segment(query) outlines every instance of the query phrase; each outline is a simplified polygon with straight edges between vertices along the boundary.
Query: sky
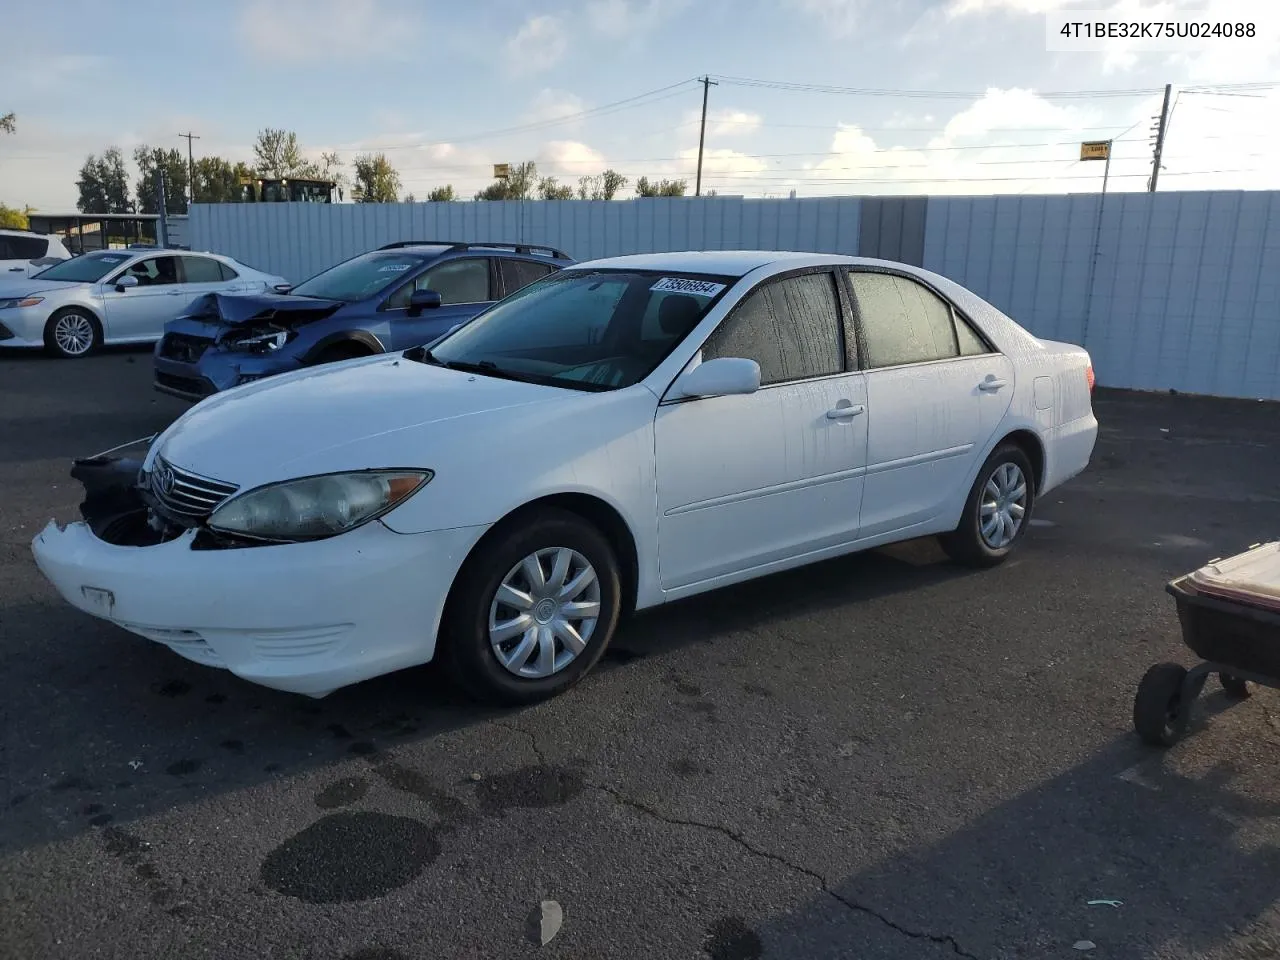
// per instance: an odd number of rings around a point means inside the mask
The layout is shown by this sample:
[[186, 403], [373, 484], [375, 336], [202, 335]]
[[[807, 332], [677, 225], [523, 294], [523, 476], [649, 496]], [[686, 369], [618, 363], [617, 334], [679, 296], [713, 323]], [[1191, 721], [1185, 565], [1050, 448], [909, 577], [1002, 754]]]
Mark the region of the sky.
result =
[[[536, 160], [540, 173], [570, 183], [611, 166], [630, 178], [686, 178], [693, 190], [703, 86], [695, 78], [711, 76], [702, 187], [728, 196], [1031, 193], [1093, 192], [1101, 186], [1104, 163], [1079, 161], [1079, 141], [1115, 138], [1108, 190], [1145, 190], [1151, 162], [1150, 129], [1167, 82], [1175, 91], [1159, 189], [1280, 189], [1280, 4], [1272, 0], [728, 0], [226, 0], [211, 2], [131, 0], [126, 17], [110, 3], [61, 0], [13, 5], [3, 16], [10, 41], [0, 62], [0, 113], [16, 112], [17, 134], [0, 136], [0, 203], [52, 213], [75, 210], [77, 173], [86, 156], [116, 145], [128, 156], [140, 143], [187, 150], [179, 132], [195, 132], [194, 153], [251, 161], [254, 136], [264, 126], [294, 130], [309, 157], [335, 150], [346, 162], [363, 152], [383, 150], [402, 176], [402, 196], [450, 183], [466, 198], [492, 180], [492, 163]], [[1260, 35], [1243, 43], [1208, 42], [1181, 52], [1047, 51], [1045, 10], [1056, 7], [1102, 9], [1154, 20], [1172, 11], [1210, 7], [1206, 15], [1257, 21]], [[1270, 83], [1271, 88], [1221, 89], [1222, 85]]]

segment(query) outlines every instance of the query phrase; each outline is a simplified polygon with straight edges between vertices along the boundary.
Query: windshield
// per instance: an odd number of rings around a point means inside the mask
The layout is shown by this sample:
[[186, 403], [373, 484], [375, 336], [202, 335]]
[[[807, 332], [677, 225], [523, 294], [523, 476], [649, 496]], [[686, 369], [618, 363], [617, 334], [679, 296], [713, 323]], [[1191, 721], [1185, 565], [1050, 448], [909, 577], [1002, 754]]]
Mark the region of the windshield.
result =
[[371, 252], [341, 263], [303, 282], [292, 290], [293, 295], [352, 302], [362, 300], [374, 295], [423, 263], [422, 256], [398, 252]]
[[134, 254], [101, 252], [87, 254], [68, 260], [64, 260], [53, 266], [34, 275], [33, 279], [72, 282], [97, 282], [110, 272], [132, 259]]
[[433, 346], [423, 359], [449, 366], [578, 389], [608, 390], [629, 387], [646, 377], [694, 327], [736, 278], [648, 271], [568, 270], [523, 288]]

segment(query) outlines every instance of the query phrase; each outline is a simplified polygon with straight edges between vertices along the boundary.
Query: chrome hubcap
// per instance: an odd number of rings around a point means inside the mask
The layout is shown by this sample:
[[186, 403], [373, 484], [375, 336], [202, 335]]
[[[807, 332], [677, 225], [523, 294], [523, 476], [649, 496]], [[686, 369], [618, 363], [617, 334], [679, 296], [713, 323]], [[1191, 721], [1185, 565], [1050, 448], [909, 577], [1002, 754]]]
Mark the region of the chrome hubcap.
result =
[[1025, 517], [1028, 491], [1025, 476], [1015, 463], [1003, 463], [994, 470], [984, 487], [979, 519], [981, 535], [987, 546], [993, 549], [1001, 549], [1009, 545], [1017, 535]]
[[499, 662], [512, 674], [527, 679], [542, 679], [563, 670], [585, 650], [595, 630], [601, 607], [600, 585], [595, 570], [583, 555], [568, 547], [550, 547], [533, 553], [511, 568], [501, 582], [490, 608], [488, 626], [491, 647]]
[[88, 318], [78, 314], [69, 314], [57, 319], [54, 328], [55, 341], [61, 350], [70, 355], [79, 355], [85, 353], [92, 345], [94, 333], [92, 325]]

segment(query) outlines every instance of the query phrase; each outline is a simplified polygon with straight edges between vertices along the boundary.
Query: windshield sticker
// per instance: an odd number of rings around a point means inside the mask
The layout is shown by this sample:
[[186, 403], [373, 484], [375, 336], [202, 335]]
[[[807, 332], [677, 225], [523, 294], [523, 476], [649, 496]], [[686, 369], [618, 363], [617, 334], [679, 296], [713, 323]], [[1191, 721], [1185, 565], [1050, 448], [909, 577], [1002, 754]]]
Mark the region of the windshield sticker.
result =
[[100, 256], [98, 259], [105, 263], [111, 264], [115, 264], [123, 262], [129, 258], [126, 256]]
[[679, 278], [662, 278], [649, 289], [654, 292], [669, 292], [691, 294], [700, 296], [713, 297], [725, 289], [725, 285], [708, 281]]
[[379, 268], [378, 272], [402, 272], [408, 270], [411, 265], [409, 264], [392, 264]]

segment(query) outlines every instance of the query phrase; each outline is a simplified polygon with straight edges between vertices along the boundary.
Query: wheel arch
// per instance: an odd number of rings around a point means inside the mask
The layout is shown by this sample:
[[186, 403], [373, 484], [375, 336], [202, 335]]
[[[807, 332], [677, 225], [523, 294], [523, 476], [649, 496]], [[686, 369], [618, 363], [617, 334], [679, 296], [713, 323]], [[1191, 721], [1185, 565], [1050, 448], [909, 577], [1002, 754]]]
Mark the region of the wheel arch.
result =
[[350, 344], [357, 345], [368, 351], [368, 356], [386, 352], [382, 343], [370, 332], [363, 330], [342, 330], [325, 335], [309, 348], [302, 358], [303, 365], [313, 363], [324, 351], [332, 347], [343, 344]]
[[607, 501], [592, 494], [577, 492], [561, 492], [542, 496], [527, 502], [511, 510], [495, 523], [473, 545], [455, 574], [448, 596], [451, 600], [458, 584], [481, 548], [533, 514], [546, 509], [556, 509], [577, 515], [600, 531], [612, 547], [618, 563], [622, 589], [622, 608], [620, 613], [624, 618], [634, 611], [637, 596], [639, 576], [639, 556], [635, 536], [621, 513]]
[[1030, 461], [1033, 469], [1033, 480], [1037, 494], [1043, 487], [1045, 478], [1046, 462], [1045, 448], [1041, 439], [1034, 431], [1024, 428], [1018, 428], [1005, 435], [997, 446], [1001, 444], [1010, 443], [1020, 448]]

